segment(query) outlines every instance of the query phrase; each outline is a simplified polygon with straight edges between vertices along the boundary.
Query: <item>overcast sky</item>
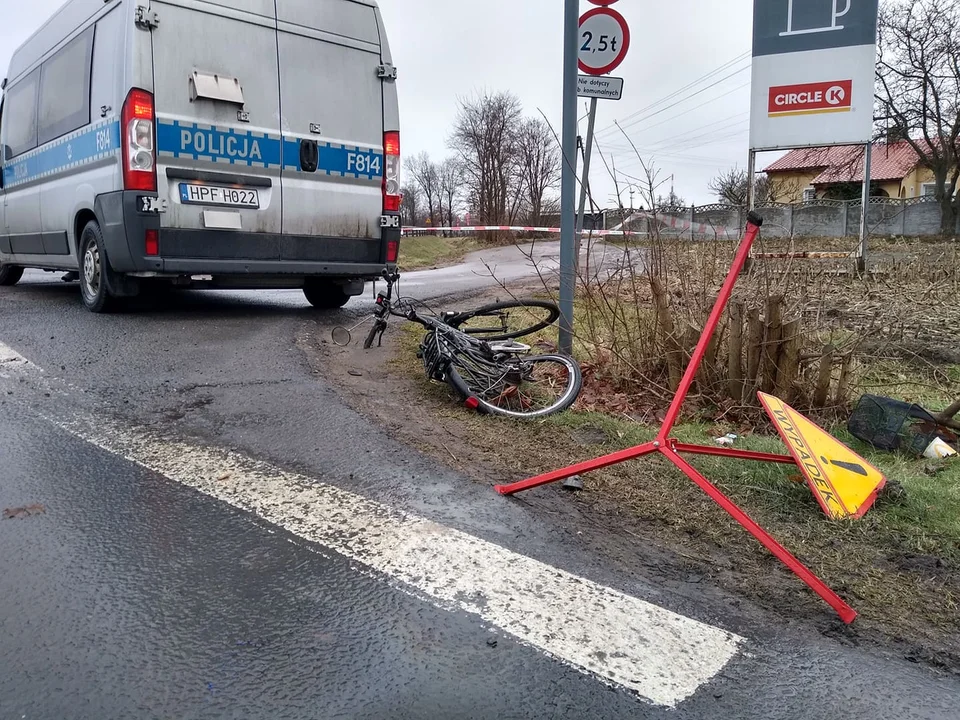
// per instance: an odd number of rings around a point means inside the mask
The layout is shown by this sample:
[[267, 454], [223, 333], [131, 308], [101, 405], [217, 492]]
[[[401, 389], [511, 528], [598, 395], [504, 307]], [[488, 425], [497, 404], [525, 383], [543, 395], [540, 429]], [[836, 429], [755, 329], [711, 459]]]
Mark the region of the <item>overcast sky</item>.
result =
[[[631, 22], [632, 44], [627, 61], [613, 74], [625, 78], [625, 98], [620, 102], [600, 101], [598, 145], [621, 173], [640, 176], [639, 161], [613, 122], [619, 119], [645, 159], [652, 159], [668, 192], [672, 175], [677, 193], [690, 202], [714, 202], [706, 185], [719, 170], [745, 164], [747, 154], [752, 0], [644, 2], [623, 0], [615, 6]], [[560, 132], [563, 3], [559, 0], [380, 0], [395, 62], [399, 69], [403, 151], [406, 156], [424, 150], [439, 160], [448, 153], [447, 140], [456, 112], [457, 100], [481, 89], [515, 92], [531, 116], [542, 110]], [[12, 50], [62, 4], [62, 0], [0, 0], [0, 73], [5, 73]], [[598, 157], [592, 179], [598, 203], [613, 204], [614, 185]], [[663, 102], [668, 97], [714, 71], [713, 76]], [[594, 7], [584, 0], [583, 10]]]

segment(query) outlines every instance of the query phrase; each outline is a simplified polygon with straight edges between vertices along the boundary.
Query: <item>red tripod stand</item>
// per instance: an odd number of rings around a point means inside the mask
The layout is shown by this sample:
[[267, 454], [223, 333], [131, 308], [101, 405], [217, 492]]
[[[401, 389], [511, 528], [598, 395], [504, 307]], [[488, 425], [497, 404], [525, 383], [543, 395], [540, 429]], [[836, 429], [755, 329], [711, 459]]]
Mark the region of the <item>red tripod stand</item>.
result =
[[511, 495], [568, 478], [658, 453], [666, 458], [702, 489], [729, 514], [830, 605], [845, 623], [852, 623], [858, 614], [830, 588], [681, 456], [685, 454], [728, 457], [744, 460], [796, 465], [794, 457], [725, 448], [681, 443], [670, 437], [710, 342], [721, 320], [739, 275], [743, 269], [762, 224], [762, 218], [752, 212], [748, 218], [746, 232], [730, 270], [656, 439], [651, 442], [512, 484], [496, 486], [496, 490], [502, 495]]

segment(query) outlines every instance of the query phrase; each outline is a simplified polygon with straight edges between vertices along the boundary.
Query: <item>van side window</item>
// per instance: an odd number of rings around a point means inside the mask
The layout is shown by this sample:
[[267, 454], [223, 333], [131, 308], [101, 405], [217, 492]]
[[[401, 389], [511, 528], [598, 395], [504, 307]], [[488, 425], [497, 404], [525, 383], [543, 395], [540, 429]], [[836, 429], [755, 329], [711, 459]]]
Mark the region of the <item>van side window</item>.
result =
[[43, 144], [82, 127], [90, 123], [90, 88], [94, 27], [92, 26], [43, 63], [39, 107], [39, 143]]
[[3, 128], [3, 136], [0, 140], [0, 144], [6, 145], [7, 160], [33, 149], [37, 146], [38, 131], [37, 124], [37, 100], [40, 72], [38, 68], [11, 87], [7, 88], [5, 98], [5, 108]]

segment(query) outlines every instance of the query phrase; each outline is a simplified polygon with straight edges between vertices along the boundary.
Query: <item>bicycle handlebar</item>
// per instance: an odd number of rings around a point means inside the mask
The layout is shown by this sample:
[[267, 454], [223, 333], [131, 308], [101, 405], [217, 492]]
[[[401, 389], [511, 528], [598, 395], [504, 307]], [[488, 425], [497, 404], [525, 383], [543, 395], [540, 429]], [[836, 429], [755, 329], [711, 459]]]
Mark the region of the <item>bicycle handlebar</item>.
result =
[[385, 323], [384, 319], [387, 314], [417, 323], [429, 330], [440, 331], [448, 337], [456, 337], [465, 339], [468, 345], [488, 349], [488, 344], [482, 340], [473, 337], [437, 318], [420, 316], [413, 307], [404, 312], [394, 306], [393, 295], [394, 286], [400, 279], [400, 273], [384, 270], [382, 276], [387, 284], [386, 294], [380, 293], [378, 300], [379, 309], [377, 313], [378, 317]]

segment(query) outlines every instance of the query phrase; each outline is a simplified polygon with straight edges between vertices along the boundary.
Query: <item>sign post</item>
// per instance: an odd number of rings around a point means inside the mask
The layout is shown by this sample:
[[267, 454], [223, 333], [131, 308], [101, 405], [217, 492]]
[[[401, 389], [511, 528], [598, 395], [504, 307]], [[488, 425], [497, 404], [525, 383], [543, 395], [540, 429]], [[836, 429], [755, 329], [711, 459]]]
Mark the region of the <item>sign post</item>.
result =
[[590, 102], [590, 106], [587, 137], [585, 144], [580, 198], [576, 229], [576, 262], [578, 273], [580, 266], [580, 260], [586, 203], [588, 196], [590, 167], [592, 153], [598, 100], [594, 96]]
[[575, 194], [576, 184], [577, 122], [577, 73], [579, 44], [578, 29], [579, 0], [564, 0], [565, 15], [563, 85], [562, 156], [561, 202], [560, 325], [558, 348], [561, 353], [572, 354], [573, 338], [574, 300], [576, 281]]
[[[569, 70], [569, 60], [565, 54], [563, 178], [561, 192], [561, 268], [560, 307], [561, 311], [559, 349], [561, 353], [572, 354], [574, 299], [589, 181], [589, 172], [593, 146], [598, 99], [618, 99], [622, 98], [623, 78], [601, 78], [619, 67], [627, 55], [630, 43], [629, 26], [621, 14], [609, 8], [619, 0], [589, 0], [592, 4], [600, 6], [589, 11], [579, 18], [575, 51], [578, 55], [577, 64], [584, 74], [576, 78], [572, 90], [566, 75]], [[571, 196], [568, 208], [565, 193], [568, 181], [575, 184], [576, 166], [576, 99], [578, 95], [591, 98], [589, 121], [585, 148], [579, 207], [574, 216]], [[567, 105], [572, 96], [573, 105], [572, 120], [574, 127], [573, 151], [568, 149]], [[567, 230], [568, 215], [572, 225], [568, 246]], [[568, 33], [570, 19], [568, 2], [567, 29]], [[571, 45], [566, 45], [564, 50], [569, 51]]]

